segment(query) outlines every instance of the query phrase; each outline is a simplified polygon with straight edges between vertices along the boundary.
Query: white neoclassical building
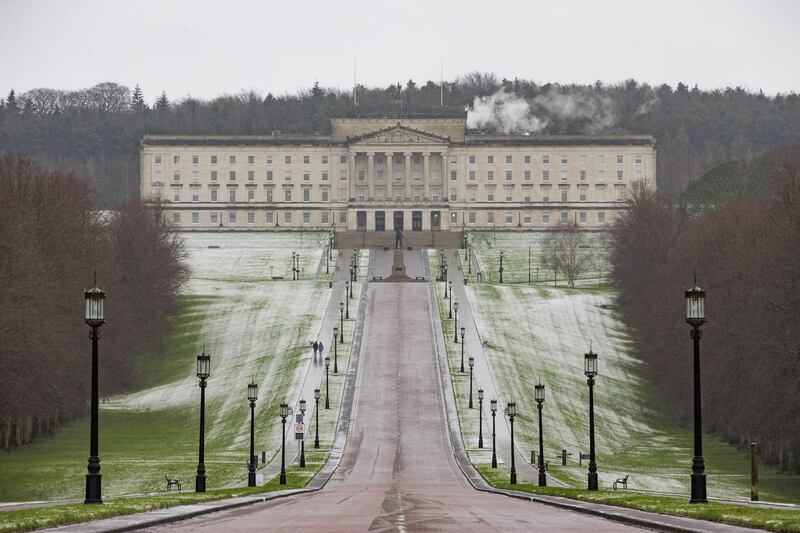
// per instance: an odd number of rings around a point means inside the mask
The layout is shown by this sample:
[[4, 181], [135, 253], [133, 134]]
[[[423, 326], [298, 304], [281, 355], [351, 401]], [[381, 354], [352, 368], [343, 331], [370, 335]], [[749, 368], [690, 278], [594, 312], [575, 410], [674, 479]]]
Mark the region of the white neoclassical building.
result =
[[389, 231], [399, 226], [406, 231], [512, 228], [541, 229], [556, 228], [571, 221], [592, 230], [611, 224], [623, 208], [629, 186], [640, 181], [655, 187], [656, 157], [655, 139], [648, 135], [618, 135], [584, 136], [483, 134], [468, 131], [463, 118], [333, 118], [331, 134], [276, 134], [264, 136], [145, 136], [141, 142], [141, 195], [146, 202], [161, 202], [168, 220], [185, 229], [267, 230], [272, 229], [337, 229]]

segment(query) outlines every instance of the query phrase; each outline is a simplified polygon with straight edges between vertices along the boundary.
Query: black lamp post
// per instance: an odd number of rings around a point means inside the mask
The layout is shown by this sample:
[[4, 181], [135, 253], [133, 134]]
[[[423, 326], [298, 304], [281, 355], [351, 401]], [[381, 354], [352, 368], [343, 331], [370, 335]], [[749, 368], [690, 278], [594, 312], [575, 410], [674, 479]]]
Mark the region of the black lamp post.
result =
[[444, 297], [446, 298], [450, 297], [448, 295], [448, 284], [451, 288], [452, 286], [452, 282], [446, 282], [444, 283], [445, 289], [444, 293], [445, 291]]
[[330, 247], [326, 253], [326, 274], [329, 274], [329, 269], [330, 251]]
[[254, 410], [258, 394], [258, 385], [254, 382], [248, 383], [248, 398], [250, 405], [250, 412], [251, 416], [250, 425], [250, 460], [248, 466], [248, 487], [256, 487], [256, 459], [254, 451]]
[[[448, 318], [451, 319], [453, 318], [452, 309], [453, 311], [453, 299], [451, 298], [449, 299], [448, 300], [449, 309], [448, 312]], [[445, 286], [446, 287], [447, 287], [446, 283]]]
[[471, 256], [470, 249], [467, 249], [467, 253], [466, 251], [467, 256], [468, 270], [468, 274], [471, 274]]
[[200, 415], [199, 450], [199, 458], [196, 477], [196, 492], [206, 492], [206, 481], [204, 459], [204, 441], [205, 419], [205, 395], [206, 381], [210, 375], [210, 355], [203, 353], [197, 356], [197, 370], [196, 374], [199, 379], [199, 385], [201, 392]]
[[497, 468], [496, 443], [496, 434], [495, 427], [497, 407], [497, 399], [490, 399], [490, 409], [492, 416], [492, 457], [491, 468]]
[[[470, 371], [469, 402], [469, 408], [472, 409], [473, 407], [473, 378], [474, 356], [469, 356], [468, 361]], [[463, 339], [462, 341], [462, 351], [463, 349]]]
[[353, 257], [352, 274], [353, 272], [352, 281], [355, 282], [357, 281], [357, 257], [359, 252], [357, 249]]
[[[298, 465], [302, 468], [306, 467], [305, 460], [304, 445], [305, 437], [305, 433], [301, 441], [300, 464]], [[305, 419], [304, 417], [306, 409], [306, 401], [302, 397], [299, 401], [299, 409], [301, 413], [304, 423]]]
[[297, 280], [297, 269], [296, 267], [297, 263], [298, 255], [296, 252], [292, 252], [292, 268], [293, 280]]
[[[300, 280], [300, 255], [298, 252], [296, 255], [296, 280]], [[302, 227], [301, 229], [301, 240], [302, 238]]]
[[334, 373], [338, 375], [338, 344], [337, 340], [338, 328], [334, 327], [333, 343], [334, 345]]
[[452, 281], [448, 281], [449, 291], [451, 300], [453, 297], [453, 288]]
[[281, 467], [279, 479], [279, 484], [284, 485], [286, 484], [285, 457], [285, 431], [286, 419], [289, 415], [289, 405], [283, 402], [280, 406], [280, 415], [282, 423], [282, 436], [281, 459]]
[[538, 482], [539, 486], [546, 486], [546, 477], [544, 460], [543, 445], [542, 414], [543, 404], [545, 400], [545, 387], [541, 384], [537, 384], [535, 387], [535, 400], [537, 404], [539, 423], [539, 469]]
[[510, 484], [517, 484], [517, 476], [515, 466], [514, 430], [514, 419], [516, 415], [516, 403], [512, 401], [507, 404], [506, 412], [509, 417], [510, 422], [511, 448], [510, 452], [511, 454], [511, 461]]
[[330, 356], [326, 356], [325, 359], [326, 391], [325, 406], [325, 410], [330, 409], [329, 394], [329, 374], [330, 360]]
[[585, 374], [588, 378], [587, 383], [589, 387], [589, 409], [590, 451], [588, 481], [588, 490], [598, 490], [598, 483], [597, 468], [595, 460], [595, 439], [594, 422], [593, 393], [594, 379], [598, 372], [598, 363], [597, 354], [593, 352], [590, 346], [590, 351], [584, 355], [585, 359]]
[[319, 438], [319, 407], [320, 393], [320, 389], [314, 389], [315, 407], [315, 418], [316, 416], [315, 425], [315, 434], [314, 449], [320, 449]]
[[343, 335], [344, 327], [343, 329], [344, 311], [344, 303], [340, 301], [340, 333], [341, 337], [340, 338], [340, 342], [344, 343]]
[[462, 327], [460, 333], [461, 331], [461, 359], [460, 372], [464, 373], [464, 348], [465, 344], [464, 341], [465, 329], [466, 328]]
[[458, 344], [458, 302], [453, 303], [454, 311], [454, 342]]
[[85, 291], [85, 322], [91, 329], [92, 352], [91, 375], [91, 412], [90, 435], [90, 454], [88, 460], [85, 489], [85, 504], [102, 503], [98, 429], [99, 421], [98, 417], [99, 407], [99, 364], [98, 343], [99, 339], [98, 330], [104, 323], [104, 305], [105, 293], [96, 286]]
[[484, 392], [482, 388], [478, 388], [479, 412], [479, 431], [478, 448], [483, 448], [483, 443], [482, 422], [482, 404], [484, 396]]
[[700, 340], [702, 333], [700, 327], [705, 321], [704, 303], [705, 291], [698, 287], [695, 280], [695, 284], [685, 292], [686, 306], [686, 320], [692, 327], [690, 335], [693, 340], [693, 357], [694, 405], [694, 456], [692, 464], [691, 485], [691, 496], [690, 503], [707, 503], [706, 488], [706, 476], [704, 470], [704, 459], [702, 453], [701, 385], [700, 366]]
[[504, 255], [503, 251], [500, 251], [500, 256], [499, 254], [500, 259], [499, 274], [499, 283], [503, 285], [503, 273], [504, 269], [503, 264]]

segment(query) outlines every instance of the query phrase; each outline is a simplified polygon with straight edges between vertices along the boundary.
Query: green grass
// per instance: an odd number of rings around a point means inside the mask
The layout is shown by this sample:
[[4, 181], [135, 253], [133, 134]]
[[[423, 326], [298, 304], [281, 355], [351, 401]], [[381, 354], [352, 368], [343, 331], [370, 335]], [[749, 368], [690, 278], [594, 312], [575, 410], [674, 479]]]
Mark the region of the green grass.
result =
[[765, 508], [723, 503], [711, 501], [707, 504], [690, 504], [686, 498], [641, 494], [623, 490], [615, 491], [604, 490], [592, 491], [571, 488], [551, 487], [539, 487], [524, 480], [519, 480], [517, 484], [510, 484], [510, 469], [505, 465], [499, 465], [496, 470], [485, 464], [480, 464], [475, 467], [486, 481], [497, 488], [572, 499], [592, 502], [698, 519], [783, 532], [800, 532], [800, 510]]

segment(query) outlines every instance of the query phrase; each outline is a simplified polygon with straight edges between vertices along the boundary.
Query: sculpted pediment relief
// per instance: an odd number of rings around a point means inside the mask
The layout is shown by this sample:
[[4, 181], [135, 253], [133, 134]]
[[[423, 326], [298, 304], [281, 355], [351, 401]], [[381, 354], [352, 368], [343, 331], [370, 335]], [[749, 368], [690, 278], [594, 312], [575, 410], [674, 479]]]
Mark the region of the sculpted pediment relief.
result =
[[448, 139], [429, 133], [400, 126], [396, 126], [386, 129], [368, 133], [352, 139], [353, 142], [372, 144], [434, 144], [447, 143]]

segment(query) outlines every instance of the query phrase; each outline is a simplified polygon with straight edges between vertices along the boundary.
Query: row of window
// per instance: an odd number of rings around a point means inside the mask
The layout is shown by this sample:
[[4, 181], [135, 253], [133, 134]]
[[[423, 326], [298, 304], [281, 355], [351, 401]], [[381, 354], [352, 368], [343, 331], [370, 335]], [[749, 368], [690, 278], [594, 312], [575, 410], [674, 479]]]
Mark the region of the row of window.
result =
[[[580, 165], [587, 165], [590, 157], [586, 154], [582, 154], [578, 156], [578, 161]], [[596, 154], [596, 161], [598, 165], [606, 165], [606, 154]], [[540, 156], [542, 165], [549, 165], [551, 156], [547, 153]], [[495, 162], [495, 155], [486, 155], [486, 163], [492, 166]], [[562, 165], [568, 164], [570, 158], [566, 155], [560, 155], [559, 160]], [[616, 156], [616, 163], [620, 165], [624, 164], [625, 157], [622, 153]], [[642, 164], [642, 155], [637, 153], [634, 157], [634, 162], [637, 166]], [[523, 155], [523, 163], [527, 165], [532, 163], [532, 155]], [[509, 165], [513, 164], [513, 155], [505, 155], [505, 164]], [[469, 154], [468, 159], [469, 164], [476, 164], [477, 157]]]

